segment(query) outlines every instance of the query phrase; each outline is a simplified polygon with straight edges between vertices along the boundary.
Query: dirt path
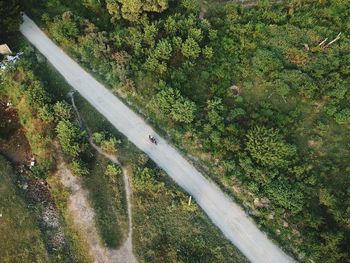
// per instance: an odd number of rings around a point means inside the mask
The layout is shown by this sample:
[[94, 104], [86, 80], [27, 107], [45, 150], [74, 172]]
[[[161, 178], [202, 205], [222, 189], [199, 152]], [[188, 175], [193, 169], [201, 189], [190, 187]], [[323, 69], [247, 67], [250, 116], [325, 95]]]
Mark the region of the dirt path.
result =
[[82, 184], [80, 178], [75, 177], [67, 167], [60, 157], [57, 173], [64, 187], [66, 187], [71, 193], [68, 202], [68, 213], [72, 216], [74, 224], [79, 230], [88, 244], [90, 253], [95, 262], [102, 263], [109, 262], [108, 257], [108, 253], [107, 249], [103, 246], [96, 227], [95, 222], [95, 214], [88, 201], [88, 192], [82, 188]]
[[[290, 262], [294, 261], [269, 239], [255, 224], [244, 211], [213, 182], [202, 175], [172, 146], [162, 138], [139, 116], [82, 68], [61, 49], [57, 46], [39, 29], [31, 19], [24, 15], [24, 21], [20, 28], [22, 33], [48, 60], [62, 75], [71, 86], [75, 89], [98, 111], [116, 128], [141, 150], [144, 152], [182, 188], [195, 198], [198, 204], [206, 213], [212, 221], [233, 244], [252, 262], [264, 262], [275, 263]], [[153, 134], [159, 143], [156, 147], [148, 141], [148, 134]]]
[[[107, 249], [102, 243], [95, 224], [95, 215], [94, 211], [90, 205], [89, 202], [88, 192], [82, 187], [82, 183], [80, 178], [74, 176], [63, 161], [60, 158], [57, 172], [62, 184], [71, 192], [68, 203], [68, 210], [72, 217], [74, 223], [84, 237], [89, 246], [90, 255], [94, 258], [94, 262], [103, 263], [136, 263], [137, 261], [132, 252], [132, 245], [131, 236], [132, 232], [131, 223], [131, 219], [129, 216], [129, 232], [127, 240], [122, 245], [119, 249]], [[128, 178], [124, 170], [124, 177]]]
[[93, 142], [90, 130], [84, 123], [83, 119], [81, 117], [78, 109], [76, 106], [74, 98], [74, 91], [68, 93], [71, 100], [71, 103], [76, 114], [76, 116], [80, 126], [88, 131], [89, 137], [89, 143], [97, 152], [105, 157], [115, 164], [121, 167], [123, 174], [123, 178], [127, 203], [128, 216], [128, 220], [129, 226], [127, 239], [125, 241], [120, 247], [120, 248], [115, 250], [109, 249], [109, 257], [111, 262], [132, 263], [138, 262], [137, 261], [132, 251], [132, 224], [131, 193], [132, 193], [131, 189], [128, 175], [126, 169], [123, 168], [115, 155], [112, 155], [105, 152], [100, 148]]

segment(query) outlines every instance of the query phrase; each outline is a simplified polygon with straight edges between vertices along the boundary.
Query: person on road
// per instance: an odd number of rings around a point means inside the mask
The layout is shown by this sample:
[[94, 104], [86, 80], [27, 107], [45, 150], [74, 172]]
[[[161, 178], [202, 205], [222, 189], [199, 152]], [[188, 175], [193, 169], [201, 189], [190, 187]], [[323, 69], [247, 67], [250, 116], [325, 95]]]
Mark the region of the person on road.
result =
[[155, 144], [157, 145], [157, 142], [154, 136], [150, 135], [148, 136], [150, 141]]

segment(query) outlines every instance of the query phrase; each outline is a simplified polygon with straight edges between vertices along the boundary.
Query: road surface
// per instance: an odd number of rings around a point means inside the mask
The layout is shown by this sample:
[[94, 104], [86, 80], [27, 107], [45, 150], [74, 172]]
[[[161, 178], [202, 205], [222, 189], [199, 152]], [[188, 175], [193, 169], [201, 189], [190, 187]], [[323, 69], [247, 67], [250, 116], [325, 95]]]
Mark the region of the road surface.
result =
[[[98, 82], [46, 36], [35, 24], [31, 19], [24, 15], [24, 21], [20, 28], [21, 33], [37, 48], [62, 75], [71, 86], [75, 89], [135, 145], [144, 152], [160, 167], [181, 187], [188, 193], [193, 196], [198, 204], [206, 213], [212, 221], [233, 244], [252, 262], [273, 262], [280, 263], [294, 261], [288, 256], [261, 232], [254, 223], [245, 213], [242, 209], [220, 190], [218, 186], [206, 178], [200, 173], [174, 148], [158, 135], [154, 131], [144, 120], [125, 105], [107, 89]], [[158, 145], [151, 144], [148, 139], [149, 133], [157, 137]]]

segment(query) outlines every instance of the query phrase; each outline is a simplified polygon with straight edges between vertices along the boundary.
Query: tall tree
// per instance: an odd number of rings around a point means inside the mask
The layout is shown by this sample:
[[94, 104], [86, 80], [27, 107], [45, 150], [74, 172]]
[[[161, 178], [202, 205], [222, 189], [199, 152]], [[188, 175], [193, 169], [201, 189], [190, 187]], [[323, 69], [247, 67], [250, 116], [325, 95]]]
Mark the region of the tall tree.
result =
[[246, 148], [255, 161], [260, 164], [266, 167], [287, 167], [291, 161], [295, 158], [296, 154], [296, 150], [295, 146], [287, 144], [282, 137], [276, 130], [267, 128], [263, 126], [256, 126], [248, 132], [247, 137]]

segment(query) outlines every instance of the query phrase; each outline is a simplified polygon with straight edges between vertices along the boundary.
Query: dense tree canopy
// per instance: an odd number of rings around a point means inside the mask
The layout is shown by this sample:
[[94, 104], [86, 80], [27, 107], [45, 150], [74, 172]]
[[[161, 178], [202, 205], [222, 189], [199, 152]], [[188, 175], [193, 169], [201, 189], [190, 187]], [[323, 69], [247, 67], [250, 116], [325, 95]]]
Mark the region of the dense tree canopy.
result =
[[21, 22], [20, 11], [21, 11], [20, 6], [20, 1], [18, 0], [0, 0], [0, 36], [5, 33], [18, 31]]
[[273, 129], [268, 129], [262, 126], [257, 126], [250, 130], [247, 135], [247, 141], [246, 146], [249, 153], [253, 158], [255, 160], [260, 164], [267, 167], [287, 167], [290, 161], [294, 159], [296, 155], [296, 150], [294, 146], [286, 144], [278, 133]]
[[168, 8], [168, 0], [107, 0], [107, 9], [114, 19], [119, 19], [122, 17], [127, 20], [135, 22], [138, 21], [142, 13], [147, 12], [162, 12]]

